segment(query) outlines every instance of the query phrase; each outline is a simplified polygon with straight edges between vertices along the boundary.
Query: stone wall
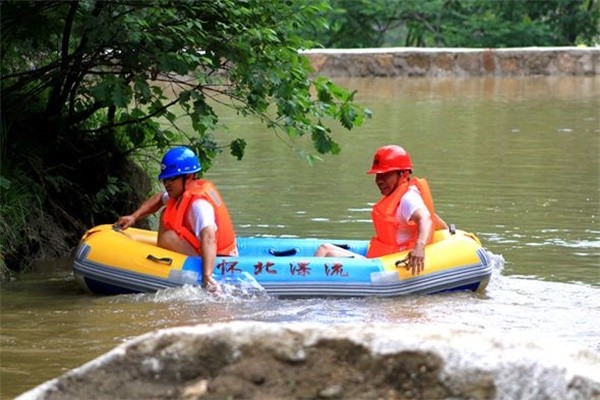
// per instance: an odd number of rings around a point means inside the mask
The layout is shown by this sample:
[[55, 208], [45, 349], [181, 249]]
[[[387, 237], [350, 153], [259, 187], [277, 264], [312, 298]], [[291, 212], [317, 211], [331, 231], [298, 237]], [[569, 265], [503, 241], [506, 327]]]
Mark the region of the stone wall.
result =
[[396, 77], [501, 76], [600, 75], [600, 47], [571, 47], [541, 48], [533, 47], [531, 48], [484, 49], [450, 48], [386, 48], [364, 49], [317, 49], [303, 52], [310, 60], [313, 66], [319, 74], [330, 77]]

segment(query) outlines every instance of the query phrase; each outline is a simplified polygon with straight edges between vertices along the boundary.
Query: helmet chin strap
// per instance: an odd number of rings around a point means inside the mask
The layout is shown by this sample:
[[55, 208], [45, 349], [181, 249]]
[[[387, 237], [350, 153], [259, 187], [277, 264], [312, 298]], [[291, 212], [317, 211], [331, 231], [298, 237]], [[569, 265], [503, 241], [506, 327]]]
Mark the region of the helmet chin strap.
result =
[[179, 203], [183, 197], [183, 193], [186, 191], [188, 179], [189, 180], [193, 179], [194, 174], [184, 174], [177, 177], [182, 179], [183, 192], [182, 190], [181, 194], [177, 200], [177, 205], [179, 205]]
[[186, 174], [181, 176], [183, 180], [183, 187], [185, 188], [188, 181], [194, 179], [194, 174]]
[[410, 173], [408, 170], [404, 170], [399, 172], [400, 178], [400, 183], [411, 180], [410, 179]]

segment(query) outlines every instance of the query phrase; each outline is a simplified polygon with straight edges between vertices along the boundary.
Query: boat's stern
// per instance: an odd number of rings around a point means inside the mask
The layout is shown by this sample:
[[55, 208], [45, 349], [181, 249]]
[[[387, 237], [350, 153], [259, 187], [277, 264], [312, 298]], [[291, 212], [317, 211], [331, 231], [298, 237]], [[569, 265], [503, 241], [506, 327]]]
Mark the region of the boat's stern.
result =
[[194, 263], [194, 259], [156, 246], [156, 232], [132, 228], [125, 231], [113, 227], [109, 225], [102, 225], [88, 230], [83, 236], [76, 251], [73, 267], [74, 277], [84, 289], [93, 293], [110, 295], [132, 293], [151, 292], [170, 287], [181, 286], [185, 284], [197, 284], [201, 266]]

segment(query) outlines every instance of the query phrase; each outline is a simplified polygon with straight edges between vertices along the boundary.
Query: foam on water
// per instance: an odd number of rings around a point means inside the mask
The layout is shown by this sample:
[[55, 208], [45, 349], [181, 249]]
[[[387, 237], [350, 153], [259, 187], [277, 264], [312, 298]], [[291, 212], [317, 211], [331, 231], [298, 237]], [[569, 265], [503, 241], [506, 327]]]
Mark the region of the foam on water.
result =
[[[207, 291], [198, 286], [186, 284], [180, 287], [169, 288], [160, 290], [154, 293], [146, 293], [131, 295], [130, 300], [141, 302], [168, 303], [179, 302], [209, 303], [236, 302], [247, 301], [269, 297], [262, 286], [256, 280], [256, 279], [246, 272], [242, 272], [232, 277], [229, 277], [219, 280], [219, 290], [215, 293]], [[118, 301], [126, 297], [125, 295], [114, 299]]]
[[[454, 328], [472, 328], [497, 330], [513, 335], [533, 336], [542, 339], [556, 340], [585, 347], [600, 352], [600, 337], [598, 316], [600, 311], [600, 289], [592, 285], [555, 282], [548, 282], [534, 276], [505, 275], [506, 261], [502, 255], [488, 252], [493, 271], [489, 285], [483, 293], [463, 292], [454, 292], [425, 296], [413, 296], [394, 298], [327, 298], [281, 299], [269, 296], [253, 277], [247, 274], [220, 281], [221, 289], [218, 293], [210, 293], [196, 286], [187, 286], [162, 290], [153, 294], [142, 294], [117, 297], [111, 301], [142, 303], [161, 304], [180, 320], [188, 323], [239, 320], [251, 320], [269, 322], [315, 322], [327, 324], [336, 323], [405, 323], [418, 325], [439, 324]], [[164, 316], [166, 322], [172, 317]]]

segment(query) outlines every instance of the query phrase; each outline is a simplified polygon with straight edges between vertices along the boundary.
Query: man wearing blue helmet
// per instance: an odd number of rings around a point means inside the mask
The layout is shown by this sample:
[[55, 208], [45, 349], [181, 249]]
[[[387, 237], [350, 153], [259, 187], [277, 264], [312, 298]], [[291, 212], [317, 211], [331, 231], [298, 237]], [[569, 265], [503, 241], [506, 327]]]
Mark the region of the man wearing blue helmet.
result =
[[233, 225], [227, 207], [212, 182], [202, 179], [197, 179], [195, 174], [201, 170], [201, 165], [195, 153], [187, 147], [181, 146], [170, 149], [164, 156], [161, 163], [161, 171], [158, 178], [163, 182], [166, 190], [155, 194], [141, 204], [139, 208], [130, 215], [121, 216], [116, 223], [124, 230], [140, 219], [157, 212], [164, 206], [160, 219], [157, 246], [184, 254], [194, 256], [201, 255], [203, 264], [203, 277], [202, 286], [216, 289], [217, 285], [212, 277], [216, 256], [237, 256], [238, 252]]

